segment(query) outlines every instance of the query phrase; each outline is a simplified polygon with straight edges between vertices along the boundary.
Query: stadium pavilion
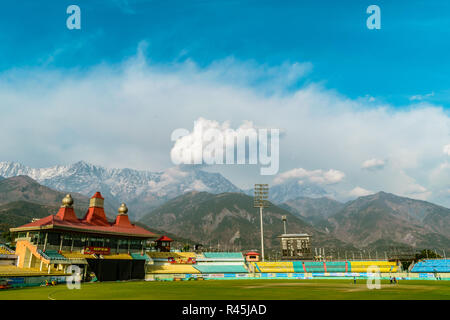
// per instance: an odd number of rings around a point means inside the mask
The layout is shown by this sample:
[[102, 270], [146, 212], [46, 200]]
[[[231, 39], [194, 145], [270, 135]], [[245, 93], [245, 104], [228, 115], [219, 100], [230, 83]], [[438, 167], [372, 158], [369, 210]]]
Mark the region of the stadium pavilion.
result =
[[146, 248], [151, 245], [156, 238], [155, 234], [143, 228], [130, 223], [127, 206], [123, 203], [119, 208], [117, 217], [114, 222], [108, 222], [104, 209], [104, 199], [98, 191], [90, 200], [89, 208], [83, 219], [78, 219], [74, 211], [72, 198], [69, 194], [63, 199], [61, 207], [56, 215], [51, 215], [16, 228], [11, 228], [10, 231], [17, 233], [16, 242], [17, 267], [22, 268], [31, 268], [50, 273], [59, 272], [66, 273], [68, 265], [78, 265], [85, 276], [91, 272], [95, 273], [99, 281], [139, 279], [145, 279], [145, 264], [148, 258], [145, 254]]

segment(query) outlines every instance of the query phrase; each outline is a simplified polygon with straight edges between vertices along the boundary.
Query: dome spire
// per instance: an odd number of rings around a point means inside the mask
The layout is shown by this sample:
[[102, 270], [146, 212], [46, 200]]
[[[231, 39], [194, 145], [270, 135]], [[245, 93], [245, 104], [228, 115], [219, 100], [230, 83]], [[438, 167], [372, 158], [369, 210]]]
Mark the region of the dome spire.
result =
[[119, 215], [126, 215], [128, 213], [128, 209], [125, 203], [122, 203], [118, 210]]
[[68, 208], [72, 208], [74, 201], [71, 195], [72, 194], [68, 194], [63, 198], [62, 203], [62, 207]]

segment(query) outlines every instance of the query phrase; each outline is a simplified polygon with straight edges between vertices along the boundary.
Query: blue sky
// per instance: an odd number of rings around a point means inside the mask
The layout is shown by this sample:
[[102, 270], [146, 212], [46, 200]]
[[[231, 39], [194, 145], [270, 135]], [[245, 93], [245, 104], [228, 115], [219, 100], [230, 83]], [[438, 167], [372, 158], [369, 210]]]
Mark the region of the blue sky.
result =
[[[314, 67], [308, 78], [293, 85], [293, 89], [304, 85], [304, 81], [323, 82], [327, 88], [334, 89], [351, 98], [372, 96], [400, 107], [408, 104], [411, 97], [427, 96], [428, 100], [448, 108], [450, 104], [450, 60], [447, 55], [450, 50], [450, 3], [445, 1], [256, 1], [155, 1], [133, 0], [97, 1], [92, 0], [62, 1], [37, 1], [29, 0], [19, 6], [13, 2], [3, 3], [0, 15], [1, 44], [0, 57], [0, 70], [33, 66], [59, 69], [74, 68], [81, 69], [101, 63], [117, 63], [134, 54], [137, 44], [144, 39], [149, 44], [148, 57], [155, 63], [171, 63], [191, 59], [201, 66], [206, 66], [217, 60], [230, 57], [273, 67], [284, 62], [311, 62]], [[72, 31], [65, 28], [66, 9], [69, 4], [78, 4], [82, 11], [82, 31]], [[382, 30], [366, 29], [367, 8], [371, 3], [381, 7]]]
[[[208, 169], [220, 172], [240, 187], [247, 188], [257, 181], [271, 183], [295, 179], [320, 183], [339, 199], [345, 200], [381, 190], [450, 206], [450, 1], [218, 1], [74, 0], [42, 1], [26, 0], [19, 4], [11, 1], [1, 4], [0, 12], [0, 161], [17, 161], [29, 166], [42, 167], [73, 163], [82, 160], [109, 167], [125, 167], [157, 171], [173, 166], [170, 156], [174, 144], [170, 139], [172, 131], [179, 128], [194, 129], [194, 122], [200, 119], [207, 127], [236, 129], [249, 125], [258, 128], [277, 128], [281, 130], [279, 176], [260, 177], [259, 167], [247, 165], [213, 166]], [[81, 7], [81, 30], [66, 29], [67, 7], [73, 3]], [[366, 8], [373, 3], [381, 7], [381, 30], [368, 30]]]

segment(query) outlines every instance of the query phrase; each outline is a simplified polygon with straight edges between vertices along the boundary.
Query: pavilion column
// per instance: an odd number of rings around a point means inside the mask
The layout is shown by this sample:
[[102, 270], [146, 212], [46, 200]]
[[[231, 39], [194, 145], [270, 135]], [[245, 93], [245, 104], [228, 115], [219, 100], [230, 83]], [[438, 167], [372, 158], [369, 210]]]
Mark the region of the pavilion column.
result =
[[28, 268], [31, 268], [32, 264], [33, 254], [30, 250], [30, 257], [29, 261]]
[[130, 254], [130, 240], [129, 239], [127, 240], [128, 244], [128, 254]]
[[41, 259], [40, 266], [39, 270], [42, 271], [43, 263], [43, 262]]
[[84, 268], [84, 275], [83, 280], [85, 280], [87, 275], [87, 271], [88, 265], [86, 264]]
[[50, 270], [51, 266], [49, 262], [48, 267], [48, 274], [50, 274]]
[[47, 244], [48, 236], [48, 231], [45, 235], [44, 245], [43, 250], [45, 253]]
[[59, 251], [62, 251], [63, 239], [63, 235], [60, 235], [60, 242]]

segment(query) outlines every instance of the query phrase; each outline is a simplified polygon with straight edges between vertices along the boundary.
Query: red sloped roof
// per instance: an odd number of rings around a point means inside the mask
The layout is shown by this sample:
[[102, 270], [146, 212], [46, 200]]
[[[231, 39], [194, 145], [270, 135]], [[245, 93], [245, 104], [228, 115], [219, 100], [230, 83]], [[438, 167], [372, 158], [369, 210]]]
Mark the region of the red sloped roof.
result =
[[104, 209], [105, 208], [97, 207], [90, 207], [87, 212], [83, 220], [84, 221], [90, 224], [95, 225], [101, 226], [105, 226], [109, 225]]
[[[103, 201], [99, 201], [98, 203], [94, 200], [83, 219], [78, 219], [73, 208], [69, 207], [62, 207], [56, 215], [51, 215], [36, 221], [27, 224], [17, 228], [11, 228], [12, 231], [31, 230], [34, 228], [38, 229], [41, 227], [51, 227], [57, 229], [69, 229], [82, 232], [119, 234], [151, 238], [156, 236], [155, 234], [141, 227], [131, 224], [127, 216], [125, 215], [118, 216], [114, 222], [112, 223], [107, 220], [103, 205]], [[103, 200], [104, 200], [100, 192], [96, 192], [91, 199], [97, 198]]]
[[117, 225], [109, 223], [108, 225], [98, 225], [92, 224], [84, 220], [78, 219], [76, 221], [72, 221], [62, 220], [59, 216], [55, 215], [50, 215], [39, 220], [29, 223], [17, 228], [11, 228], [14, 229], [20, 229], [25, 228], [29, 229], [35, 227], [35, 228], [47, 226], [52, 226], [56, 229], [71, 229], [76, 230], [82, 232], [89, 232], [110, 233], [125, 234], [134, 236], [151, 237], [155, 237], [155, 234], [141, 227], [135, 225], [125, 226]]
[[92, 197], [92, 198], [96, 198], [103, 199], [104, 201], [104, 199], [101, 194], [100, 192], [96, 192]]
[[260, 255], [260, 253], [256, 252], [248, 252], [244, 255]]
[[62, 220], [77, 222], [78, 220], [78, 219], [73, 208], [69, 207], [61, 207], [56, 215], [58, 217]]
[[170, 238], [166, 236], [163, 236], [158, 239], [156, 240], [159, 241], [171, 242], [174, 241]]
[[130, 223], [128, 215], [121, 215], [119, 214], [116, 218], [114, 225], [117, 226], [125, 228], [133, 228], [133, 225]]

